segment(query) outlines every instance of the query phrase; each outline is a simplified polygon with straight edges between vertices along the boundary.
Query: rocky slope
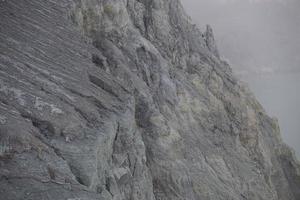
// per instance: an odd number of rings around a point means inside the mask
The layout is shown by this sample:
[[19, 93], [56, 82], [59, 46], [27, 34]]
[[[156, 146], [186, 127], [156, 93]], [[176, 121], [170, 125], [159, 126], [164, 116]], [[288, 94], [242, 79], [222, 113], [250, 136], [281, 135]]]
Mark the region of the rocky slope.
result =
[[0, 200], [38, 200], [42, 199], [69, 200], [90, 200], [94, 199], [115, 200], [172, 200], [228, 200], [300, 200], [300, 167], [290, 149], [282, 143], [277, 122], [266, 115], [264, 111], [249, 91], [233, 77], [230, 67], [220, 59], [210, 26], [204, 34], [193, 25], [185, 14], [178, 0], [6, 0], [2, 0], [0, 4]]

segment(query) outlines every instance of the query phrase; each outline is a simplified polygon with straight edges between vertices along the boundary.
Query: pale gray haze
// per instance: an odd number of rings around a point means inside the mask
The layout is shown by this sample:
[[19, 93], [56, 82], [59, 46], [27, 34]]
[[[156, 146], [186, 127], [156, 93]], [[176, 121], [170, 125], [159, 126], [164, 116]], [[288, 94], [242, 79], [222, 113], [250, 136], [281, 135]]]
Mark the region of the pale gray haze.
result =
[[207, 23], [213, 27], [218, 46], [222, 56], [231, 64], [235, 72], [243, 81], [247, 82], [250, 87], [269, 114], [278, 118], [281, 128], [283, 138], [288, 144], [294, 148], [299, 159], [300, 155], [300, 53], [300, 0], [181, 0], [187, 12], [195, 23], [202, 29]]

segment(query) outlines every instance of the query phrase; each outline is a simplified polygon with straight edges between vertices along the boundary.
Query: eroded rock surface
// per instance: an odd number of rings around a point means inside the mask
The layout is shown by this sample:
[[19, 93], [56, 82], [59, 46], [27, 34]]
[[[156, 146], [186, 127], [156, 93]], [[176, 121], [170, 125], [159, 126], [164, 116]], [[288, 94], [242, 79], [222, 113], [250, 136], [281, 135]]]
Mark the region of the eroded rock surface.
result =
[[263, 109], [248, 90], [235, 79], [228, 64], [220, 59], [210, 26], [204, 34], [196, 28], [185, 14], [178, 0], [5, 0], [0, 2], [0, 191], [0, 200], [38, 200], [42, 199], [69, 200], [90, 200], [94, 199], [115, 200], [225, 200], [259, 200], [300, 200], [300, 167], [292, 152], [281, 140], [277, 121], [267, 116]]

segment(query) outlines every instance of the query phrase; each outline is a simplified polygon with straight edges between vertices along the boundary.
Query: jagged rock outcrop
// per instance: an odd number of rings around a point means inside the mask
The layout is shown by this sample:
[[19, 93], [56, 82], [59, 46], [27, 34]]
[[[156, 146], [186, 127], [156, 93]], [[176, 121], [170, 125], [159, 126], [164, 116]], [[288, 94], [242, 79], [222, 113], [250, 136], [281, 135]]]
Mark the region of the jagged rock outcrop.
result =
[[185, 14], [178, 0], [31, 0], [0, 0], [0, 175], [0, 199], [7, 200], [27, 199], [84, 200], [100, 199], [165, 200], [200, 200], [241, 200], [300, 200], [300, 167], [290, 149], [281, 141], [278, 124], [275, 119], [270, 118], [248, 90], [235, 79], [228, 64], [220, 59], [215, 46], [211, 28], [203, 34], [193, 25]]
[[216, 43], [214, 37], [213, 31], [210, 25], [207, 25], [206, 28], [206, 32], [205, 30], [204, 36], [206, 43], [206, 44], [208, 48], [215, 56], [219, 58], [220, 57], [219, 54]]

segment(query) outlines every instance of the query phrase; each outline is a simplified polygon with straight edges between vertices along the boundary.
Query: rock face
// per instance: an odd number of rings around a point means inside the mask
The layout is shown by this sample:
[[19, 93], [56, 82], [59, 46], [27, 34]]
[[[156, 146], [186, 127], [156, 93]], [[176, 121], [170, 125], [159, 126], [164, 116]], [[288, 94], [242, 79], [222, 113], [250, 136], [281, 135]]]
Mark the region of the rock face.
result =
[[69, 200], [185, 200], [300, 200], [300, 167], [292, 152], [281, 140], [276, 120], [268, 117], [250, 92], [235, 79], [228, 64], [220, 60], [210, 26], [204, 34], [196, 28], [185, 14], [178, 0], [2, 0], [0, 7], [0, 200], [38, 200], [42, 199]]

